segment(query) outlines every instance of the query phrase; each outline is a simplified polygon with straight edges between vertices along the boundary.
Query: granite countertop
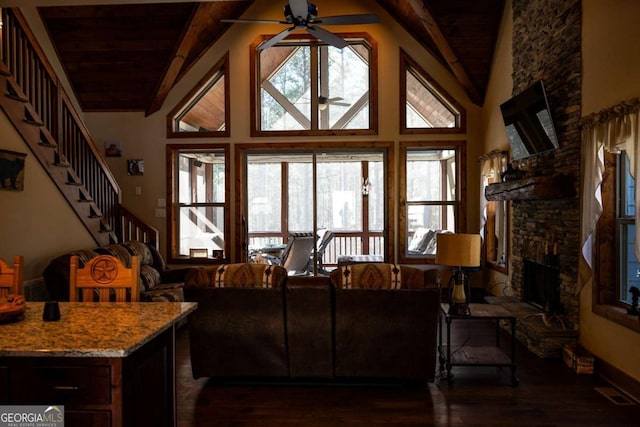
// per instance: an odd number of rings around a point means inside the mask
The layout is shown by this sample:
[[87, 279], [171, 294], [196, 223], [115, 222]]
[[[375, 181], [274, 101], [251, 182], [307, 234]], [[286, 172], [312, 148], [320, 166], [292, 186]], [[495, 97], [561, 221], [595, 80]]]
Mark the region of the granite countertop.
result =
[[27, 301], [24, 315], [13, 321], [0, 324], [0, 357], [125, 357], [172, 326], [197, 308], [197, 303], [151, 302], [125, 303], [112, 303], [60, 302], [61, 320], [50, 322], [42, 321], [44, 303]]

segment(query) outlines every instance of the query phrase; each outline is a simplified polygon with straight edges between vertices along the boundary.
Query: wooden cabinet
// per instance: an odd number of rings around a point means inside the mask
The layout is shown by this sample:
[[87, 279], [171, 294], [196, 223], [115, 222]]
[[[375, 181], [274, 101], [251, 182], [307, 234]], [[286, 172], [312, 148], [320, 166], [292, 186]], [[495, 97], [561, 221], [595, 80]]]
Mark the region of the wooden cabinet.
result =
[[106, 426], [173, 426], [175, 422], [174, 359], [174, 330], [170, 328], [126, 357], [7, 357], [0, 359], [0, 396], [3, 404], [65, 405], [65, 426], [91, 427]]

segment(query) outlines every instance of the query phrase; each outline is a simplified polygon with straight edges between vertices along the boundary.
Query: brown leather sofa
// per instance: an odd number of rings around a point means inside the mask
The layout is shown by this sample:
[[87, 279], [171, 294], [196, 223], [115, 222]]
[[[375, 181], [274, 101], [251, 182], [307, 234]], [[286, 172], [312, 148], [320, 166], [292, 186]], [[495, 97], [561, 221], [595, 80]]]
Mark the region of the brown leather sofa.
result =
[[411, 267], [380, 263], [347, 265], [334, 270], [329, 277], [287, 277], [286, 270], [280, 267], [261, 264], [234, 264], [190, 269], [185, 280], [185, 300], [198, 302], [198, 309], [190, 315], [188, 321], [193, 377], [236, 378], [276, 378], [293, 380], [350, 381], [355, 379], [433, 381], [436, 367], [437, 325], [440, 295], [433, 273]]

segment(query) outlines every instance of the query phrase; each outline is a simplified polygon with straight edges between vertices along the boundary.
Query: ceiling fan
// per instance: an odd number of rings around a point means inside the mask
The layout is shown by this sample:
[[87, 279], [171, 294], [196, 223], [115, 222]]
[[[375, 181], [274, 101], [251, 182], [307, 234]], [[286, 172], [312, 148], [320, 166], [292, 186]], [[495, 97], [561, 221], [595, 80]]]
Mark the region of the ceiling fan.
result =
[[328, 98], [323, 96], [319, 96], [318, 99], [318, 105], [320, 110], [325, 110], [330, 105], [343, 106], [347, 107], [351, 106], [351, 104], [344, 102], [339, 102], [345, 100], [341, 97], [336, 97]]
[[322, 40], [331, 45], [341, 49], [349, 44], [342, 38], [318, 26], [319, 25], [351, 25], [377, 23], [379, 22], [378, 16], [374, 14], [341, 15], [318, 18], [318, 10], [315, 4], [307, 2], [306, 0], [289, 0], [284, 7], [285, 21], [249, 19], [228, 19], [222, 20], [222, 22], [235, 23], [268, 23], [289, 24], [291, 27], [279, 33], [259, 46], [258, 49], [263, 50], [273, 46], [283, 39], [293, 31], [299, 29], [303, 29], [316, 38]]

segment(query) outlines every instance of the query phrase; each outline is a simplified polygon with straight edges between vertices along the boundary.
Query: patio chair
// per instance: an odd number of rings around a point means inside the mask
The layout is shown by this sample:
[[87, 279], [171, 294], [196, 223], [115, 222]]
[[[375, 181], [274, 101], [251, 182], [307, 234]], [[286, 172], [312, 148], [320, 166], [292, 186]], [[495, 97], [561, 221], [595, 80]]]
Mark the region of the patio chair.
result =
[[300, 233], [290, 233], [287, 245], [283, 251], [281, 257], [277, 257], [263, 253], [262, 257], [268, 264], [284, 266], [290, 276], [295, 275], [304, 275], [309, 274], [309, 261], [313, 251], [315, 242], [313, 233], [302, 232]]
[[[324, 268], [323, 259], [326, 249], [330, 242], [334, 239], [335, 235], [331, 230], [324, 228], [318, 229], [317, 234], [318, 237], [316, 245], [317, 267], [317, 272], [323, 275], [328, 275], [329, 271]], [[310, 266], [314, 265], [313, 264], [313, 252], [310, 259]]]

